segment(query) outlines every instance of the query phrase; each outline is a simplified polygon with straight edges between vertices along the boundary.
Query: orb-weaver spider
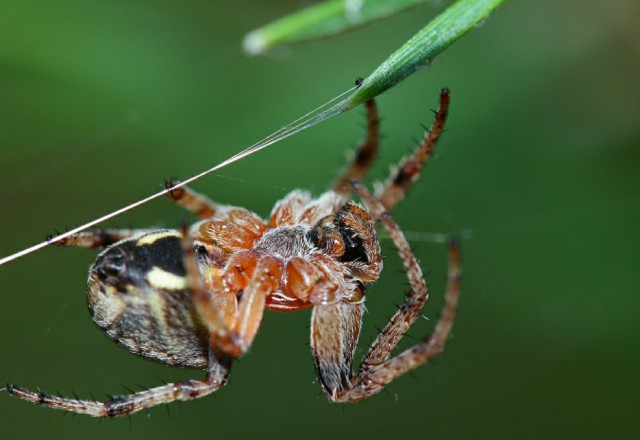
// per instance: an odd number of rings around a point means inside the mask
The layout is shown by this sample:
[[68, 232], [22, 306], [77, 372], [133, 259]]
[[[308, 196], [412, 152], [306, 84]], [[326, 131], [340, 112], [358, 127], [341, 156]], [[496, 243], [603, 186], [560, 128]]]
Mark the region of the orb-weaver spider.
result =
[[[167, 384], [103, 402], [58, 397], [12, 385], [5, 387], [12, 396], [46, 406], [98, 417], [113, 417], [132, 413], [160, 404], [203, 397], [219, 389], [227, 380], [233, 360], [247, 353], [255, 337], [265, 310], [294, 311], [312, 307], [311, 346], [322, 388], [332, 402], [356, 402], [377, 393], [389, 382], [433, 358], [442, 351], [452, 327], [459, 297], [460, 257], [456, 241], [450, 241], [448, 281], [444, 309], [432, 335], [390, 359], [392, 351], [419, 315], [429, 295], [424, 277], [404, 235], [388, 213], [404, 198], [408, 189], [418, 180], [421, 170], [440, 137], [448, 112], [449, 90], [443, 88], [434, 124], [410, 158], [405, 160], [373, 196], [361, 182], [378, 151], [379, 125], [375, 101], [367, 101], [368, 135], [331, 190], [314, 199], [305, 191], [295, 190], [277, 203], [266, 221], [244, 208], [218, 204], [186, 187], [174, 188], [175, 182], [165, 184], [171, 199], [200, 217], [200, 221], [181, 230], [107, 230], [76, 234], [59, 241], [58, 245], [104, 248], [90, 270], [88, 299], [91, 315], [107, 336], [131, 352], [173, 366], [207, 369], [207, 378]], [[352, 373], [352, 362], [361, 327], [366, 285], [377, 280], [383, 267], [375, 225], [381, 223], [400, 255], [411, 287], [403, 302], [367, 352], [357, 372]], [[348, 200], [353, 191], [360, 196], [367, 208]]]

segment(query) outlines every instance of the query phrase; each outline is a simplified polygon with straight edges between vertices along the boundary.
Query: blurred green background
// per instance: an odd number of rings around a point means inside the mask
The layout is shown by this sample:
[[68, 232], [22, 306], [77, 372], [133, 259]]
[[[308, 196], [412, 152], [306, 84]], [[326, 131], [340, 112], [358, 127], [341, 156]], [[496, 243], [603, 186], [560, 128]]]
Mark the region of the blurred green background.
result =
[[[451, 118], [437, 154], [406, 202], [395, 213], [402, 228], [415, 232], [465, 232], [463, 298], [453, 337], [441, 358], [388, 386], [388, 392], [352, 406], [331, 405], [320, 393], [307, 343], [309, 313], [268, 314], [249, 355], [234, 365], [230, 383], [213, 397], [134, 415], [131, 420], [98, 421], [37, 407], [0, 394], [0, 421], [2, 438], [117, 438], [256, 438], [268, 435], [283, 438], [383, 438], [393, 436], [420, 438], [636, 438], [640, 430], [639, 274], [640, 39], [636, 28], [640, 7], [636, 0], [508, 2], [483, 25], [450, 48], [437, 62], [379, 99], [385, 140], [372, 178], [385, 178], [388, 166], [408, 152], [431, 119], [441, 86], [452, 89]], [[0, 255], [4, 256], [39, 241], [56, 228], [73, 227], [153, 192], [170, 176], [187, 177], [222, 160], [350, 87], [355, 77], [364, 76], [441, 10], [429, 5], [339, 37], [280, 50], [264, 58], [247, 58], [240, 51], [242, 36], [250, 30], [308, 4], [304, 1], [215, 1], [2, 0], [0, 8]], [[50, 248], [0, 268], [0, 381], [85, 397], [124, 393], [123, 385], [131, 387], [202, 376], [201, 372], [172, 369], [133, 356], [102, 337], [85, 310], [85, 279], [95, 251]], [[275, 201], [297, 186], [321, 193], [343, 164], [345, 154], [363, 134], [363, 110], [356, 109], [226, 168], [193, 186], [219, 201], [244, 205], [265, 216]], [[370, 288], [362, 347], [374, 337], [407, 289], [400, 263], [385, 241], [386, 269], [380, 282]], [[415, 338], [428, 333], [439, 312], [445, 271], [445, 248], [414, 234], [413, 243], [433, 289], [425, 320], [409, 332]], [[186, 214], [162, 198], [113, 221], [105, 226], [176, 226]]]

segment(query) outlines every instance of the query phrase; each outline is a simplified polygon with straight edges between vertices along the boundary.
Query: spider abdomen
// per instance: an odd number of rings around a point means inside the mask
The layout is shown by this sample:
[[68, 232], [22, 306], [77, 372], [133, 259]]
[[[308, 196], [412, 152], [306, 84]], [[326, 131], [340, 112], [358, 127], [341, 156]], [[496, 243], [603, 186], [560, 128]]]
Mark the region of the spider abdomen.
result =
[[91, 268], [88, 284], [88, 304], [93, 319], [108, 337], [131, 352], [168, 365], [195, 368], [207, 367], [208, 333], [195, 308], [187, 285], [186, 274], [182, 261], [182, 253], [179, 234], [175, 231], [155, 231], [141, 236], [119, 242], [104, 250]]

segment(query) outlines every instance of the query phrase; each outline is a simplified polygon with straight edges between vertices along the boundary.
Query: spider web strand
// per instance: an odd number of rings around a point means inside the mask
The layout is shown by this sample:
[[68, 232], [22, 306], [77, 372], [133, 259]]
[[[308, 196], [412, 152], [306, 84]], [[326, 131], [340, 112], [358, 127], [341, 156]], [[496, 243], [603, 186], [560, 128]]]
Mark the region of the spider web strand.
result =
[[259, 141], [212, 167], [176, 184], [170, 188], [166, 188], [158, 192], [75, 228], [25, 249], [0, 259], [0, 266], [62, 240], [136, 208], [164, 195], [171, 191], [186, 185], [222, 168], [240, 160], [282, 140], [339, 114], [343, 111], [344, 100], [339, 100], [352, 92], [356, 88], [351, 88], [327, 102], [274, 132]]

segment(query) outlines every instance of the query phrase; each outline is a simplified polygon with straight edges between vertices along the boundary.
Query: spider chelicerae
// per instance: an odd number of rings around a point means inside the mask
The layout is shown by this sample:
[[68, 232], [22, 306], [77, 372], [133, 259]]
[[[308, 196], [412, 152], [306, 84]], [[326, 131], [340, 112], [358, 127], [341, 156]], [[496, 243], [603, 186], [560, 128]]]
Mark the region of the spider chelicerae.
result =
[[[403, 161], [373, 196], [361, 182], [371, 166], [378, 150], [379, 121], [374, 100], [367, 101], [367, 136], [331, 190], [314, 199], [305, 191], [295, 190], [277, 203], [266, 221], [245, 208], [218, 204], [186, 187], [175, 188], [176, 181], [165, 184], [173, 201], [199, 216], [201, 220], [181, 230], [105, 230], [76, 234], [59, 241], [58, 245], [104, 248], [89, 271], [88, 302], [92, 318], [108, 337], [131, 352], [168, 365], [208, 370], [205, 379], [171, 383], [102, 402], [59, 397], [9, 384], [6, 389], [11, 395], [44, 406], [99, 417], [112, 417], [130, 414], [156, 405], [206, 396], [225, 385], [233, 360], [247, 353], [255, 337], [265, 310], [287, 312], [311, 308], [311, 350], [322, 389], [332, 402], [356, 402], [376, 394], [394, 379], [429, 361], [443, 350], [453, 324], [459, 297], [460, 257], [456, 241], [450, 240], [448, 279], [443, 310], [432, 334], [393, 358], [392, 351], [419, 315], [429, 295], [422, 271], [404, 235], [389, 213], [418, 179], [439, 138], [448, 113], [449, 91], [443, 88], [434, 123], [412, 155]], [[411, 287], [402, 304], [372, 344], [355, 374], [351, 369], [362, 322], [366, 285], [377, 280], [383, 267], [380, 245], [374, 228], [378, 222], [391, 239], [403, 263]], [[365, 207], [348, 200], [354, 191], [363, 200]]]

